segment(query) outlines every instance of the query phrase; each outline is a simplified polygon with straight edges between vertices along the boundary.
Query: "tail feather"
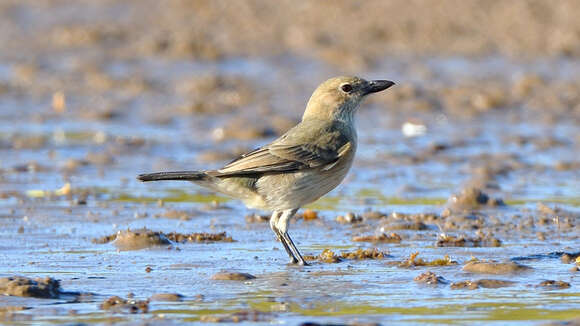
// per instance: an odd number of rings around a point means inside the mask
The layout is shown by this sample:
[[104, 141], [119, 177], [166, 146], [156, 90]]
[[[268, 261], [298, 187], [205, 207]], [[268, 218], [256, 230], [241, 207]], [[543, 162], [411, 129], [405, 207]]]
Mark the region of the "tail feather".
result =
[[137, 179], [144, 182], [152, 181], [171, 180], [196, 181], [201, 181], [209, 177], [206, 173], [199, 171], [173, 171], [171, 172], [162, 172], [143, 174], [138, 175]]

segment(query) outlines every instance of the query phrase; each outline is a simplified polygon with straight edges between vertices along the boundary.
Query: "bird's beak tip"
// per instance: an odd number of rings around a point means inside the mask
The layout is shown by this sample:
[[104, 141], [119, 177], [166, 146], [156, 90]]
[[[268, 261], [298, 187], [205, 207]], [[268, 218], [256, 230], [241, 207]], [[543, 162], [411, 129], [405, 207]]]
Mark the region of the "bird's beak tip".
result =
[[391, 87], [392, 86], [396, 84], [392, 81], [386, 80], [374, 80], [369, 82], [369, 86], [367, 92], [367, 94], [379, 92]]

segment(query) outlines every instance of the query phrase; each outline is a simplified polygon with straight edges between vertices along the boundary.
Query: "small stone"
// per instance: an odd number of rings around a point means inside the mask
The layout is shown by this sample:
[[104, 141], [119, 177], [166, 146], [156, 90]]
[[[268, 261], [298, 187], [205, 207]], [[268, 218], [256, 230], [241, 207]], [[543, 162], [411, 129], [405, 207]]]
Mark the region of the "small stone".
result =
[[336, 218], [337, 222], [341, 223], [342, 224], [350, 224], [359, 223], [363, 221], [363, 218], [351, 212], [347, 212], [344, 216], [339, 216]]
[[457, 282], [451, 284], [451, 289], [468, 289], [472, 290], [480, 288], [480, 287], [485, 288], [498, 288], [510, 286], [516, 283], [515, 282], [509, 281], [500, 280], [492, 279], [480, 279], [482, 280], [473, 281], [469, 280]]
[[130, 313], [147, 313], [149, 310], [149, 300], [135, 300], [131, 298], [125, 299], [117, 296], [113, 296], [106, 299], [101, 303], [100, 308], [104, 310], [122, 311], [126, 311]]
[[247, 223], [262, 223], [269, 222], [271, 216], [270, 215], [250, 214], [245, 216], [245, 219]]
[[352, 241], [357, 242], [363, 242], [384, 243], [399, 243], [403, 240], [402, 239], [400, 235], [396, 233], [391, 233], [389, 234], [383, 233], [379, 235], [367, 236], [356, 236], [352, 238]]
[[182, 301], [183, 297], [182, 295], [175, 293], [158, 293], [160, 294], [155, 294], [150, 297], [148, 301], [158, 301], [171, 302], [175, 302]]
[[313, 220], [318, 219], [318, 213], [315, 211], [308, 209], [304, 210], [304, 211], [302, 216], [304, 220]]
[[541, 282], [538, 286], [551, 289], [566, 289], [571, 287], [570, 283], [563, 281], [548, 280]]
[[432, 284], [432, 285], [439, 284], [446, 284], [449, 282], [443, 278], [444, 277], [439, 276], [434, 273], [430, 271], [423, 273], [414, 278], [414, 281], [421, 283]]

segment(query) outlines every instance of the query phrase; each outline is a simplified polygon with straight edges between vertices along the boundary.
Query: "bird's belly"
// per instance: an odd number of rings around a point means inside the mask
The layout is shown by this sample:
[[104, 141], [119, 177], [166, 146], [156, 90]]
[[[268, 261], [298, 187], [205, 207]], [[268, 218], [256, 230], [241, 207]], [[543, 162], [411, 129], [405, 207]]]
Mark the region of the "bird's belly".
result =
[[305, 171], [301, 171], [290, 174], [285, 174], [269, 175], [261, 177], [257, 183], [258, 188], [270, 210], [278, 210], [298, 208], [314, 201], [331, 191], [341, 183], [351, 166], [352, 160], [350, 159], [339, 163], [327, 170], [319, 169]]

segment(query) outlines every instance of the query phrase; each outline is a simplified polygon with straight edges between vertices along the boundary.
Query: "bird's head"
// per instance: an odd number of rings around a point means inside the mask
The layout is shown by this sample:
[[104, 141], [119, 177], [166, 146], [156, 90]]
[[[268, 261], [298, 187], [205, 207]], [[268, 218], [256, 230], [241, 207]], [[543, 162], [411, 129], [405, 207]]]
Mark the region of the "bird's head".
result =
[[353, 114], [364, 97], [370, 94], [384, 90], [394, 85], [394, 82], [386, 80], [376, 80], [370, 81], [357, 77], [349, 77], [343, 76], [329, 79], [318, 86], [312, 95], [303, 116], [303, 120], [308, 119], [335, 120], [352, 120]]

